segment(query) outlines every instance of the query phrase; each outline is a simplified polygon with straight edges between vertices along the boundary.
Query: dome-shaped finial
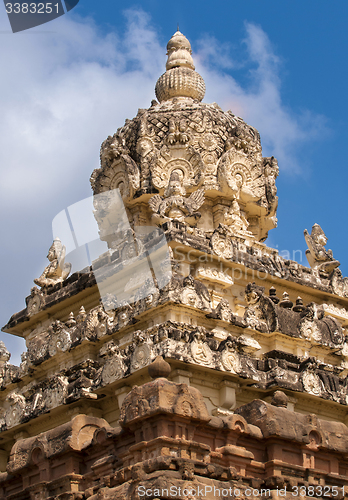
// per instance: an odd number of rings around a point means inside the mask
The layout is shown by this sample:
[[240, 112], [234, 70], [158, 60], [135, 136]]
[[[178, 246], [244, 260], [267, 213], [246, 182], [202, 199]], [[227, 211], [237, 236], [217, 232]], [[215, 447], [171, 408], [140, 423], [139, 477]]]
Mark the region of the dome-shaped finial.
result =
[[195, 67], [193, 63], [191, 45], [187, 38], [178, 30], [170, 39], [167, 45], [167, 51], [168, 59], [166, 65], [167, 70], [177, 67], [187, 67], [195, 71]]
[[166, 72], [157, 81], [155, 90], [157, 98], [160, 102], [168, 100], [175, 97], [188, 97], [201, 101], [205, 93], [205, 84], [203, 78], [196, 72], [192, 57], [192, 52], [190, 43], [186, 37], [179, 30], [172, 36], [167, 45], [167, 53], [168, 57], [166, 65]]

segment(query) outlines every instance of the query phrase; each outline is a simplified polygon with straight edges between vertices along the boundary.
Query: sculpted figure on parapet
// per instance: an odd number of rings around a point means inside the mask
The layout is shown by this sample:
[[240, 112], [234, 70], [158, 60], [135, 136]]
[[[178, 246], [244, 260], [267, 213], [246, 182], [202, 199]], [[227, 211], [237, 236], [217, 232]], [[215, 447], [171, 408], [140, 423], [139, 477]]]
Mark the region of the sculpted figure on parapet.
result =
[[228, 229], [232, 234], [253, 236], [251, 232], [247, 231], [249, 224], [247, 219], [241, 210], [237, 199], [234, 199], [232, 202], [230, 207], [225, 210], [223, 222], [228, 228]]
[[318, 224], [313, 224], [311, 234], [305, 228], [304, 233], [305, 239], [308, 246], [306, 253], [307, 259], [312, 269], [318, 273], [327, 276], [335, 269], [340, 266], [340, 262], [333, 258], [332, 250], [326, 250], [325, 246], [328, 240], [323, 230]]
[[51, 262], [45, 269], [40, 277], [36, 279], [34, 279], [34, 283], [42, 287], [47, 287], [64, 281], [68, 276], [71, 270], [71, 263], [64, 263], [65, 259], [66, 249], [58, 237], [53, 242], [48, 252], [47, 259]]

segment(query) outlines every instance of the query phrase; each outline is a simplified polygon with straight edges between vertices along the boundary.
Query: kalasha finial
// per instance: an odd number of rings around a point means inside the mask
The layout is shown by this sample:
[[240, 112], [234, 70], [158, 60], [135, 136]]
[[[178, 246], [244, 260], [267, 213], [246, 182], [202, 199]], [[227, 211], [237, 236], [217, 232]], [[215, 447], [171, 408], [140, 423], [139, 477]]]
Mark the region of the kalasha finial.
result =
[[148, 372], [150, 376], [152, 379], [163, 378], [167, 378], [171, 371], [171, 369], [170, 364], [165, 361], [162, 356], [157, 356], [155, 360], [150, 364], [148, 368]]
[[166, 65], [167, 71], [173, 68], [180, 67], [187, 67], [195, 71], [195, 68], [192, 57], [192, 52], [190, 43], [186, 37], [178, 30], [170, 39], [167, 45], [167, 51], [168, 59]]
[[205, 94], [205, 84], [203, 78], [196, 72], [192, 57], [192, 52], [190, 43], [186, 37], [178, 30], [171, 38], [167, 45], [167, 53], [168, 57], [166, 65], [166, 71], [157, 81], [155, 90], [157, 98], [161, 102], [177, 97], [187, 97], [201, 101]]

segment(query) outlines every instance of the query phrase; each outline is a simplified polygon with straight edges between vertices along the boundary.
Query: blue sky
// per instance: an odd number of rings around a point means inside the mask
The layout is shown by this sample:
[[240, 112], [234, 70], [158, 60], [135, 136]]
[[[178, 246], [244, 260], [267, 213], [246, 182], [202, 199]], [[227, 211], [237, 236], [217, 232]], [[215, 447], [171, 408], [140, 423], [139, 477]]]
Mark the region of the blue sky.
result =
[[[11, 34], [4, 6], [0, 4], [0, 58], [2, 70], [0, 85], [0, 168], [1, 280], [0, 321], [3, 326], [13, 313], [23, 308], [34, 279], [40, 275], [46, 264], [46, 255], [52, 239], [51, 222], [55, 215], [66, 207], [90, 195], [89, 176], [98, 165], [100, 143], [140, 109], [149, 106], [154, 96], [155, 81], [164, 70], [166, 44], [179, 22], [180, 30], [190, 39], [197, 69], [205, 79], [207, 88], [206, 102], [216, 102], [225, 110], [230, 109], [260, 131], [264, 156], [277, 156], [281, 173], [277, 181], [279, 199], [278, 228], [271, 231], [267, 243], [283, 252], [301, 251], [306, 265], [303, 230], [319, 222], [329, 238], [328, 246], [340, 262], [343, 274], [348, 276], [347, 239], [347, 167], [346, 150], [348, 122], [348, 104], [347, 99], [348, 5], [346, 1], [282, 1], [260, 0], [200, 2], [194, 0], [165, 3], [154, 0], [126, 4], [112, 0], [80, 0], [79, 5], [68, 14], [50, 23], [22, 33]], [[2, 333], [1, 338], [13, 354], [12, 362], [18, 363], [23, 344]]]

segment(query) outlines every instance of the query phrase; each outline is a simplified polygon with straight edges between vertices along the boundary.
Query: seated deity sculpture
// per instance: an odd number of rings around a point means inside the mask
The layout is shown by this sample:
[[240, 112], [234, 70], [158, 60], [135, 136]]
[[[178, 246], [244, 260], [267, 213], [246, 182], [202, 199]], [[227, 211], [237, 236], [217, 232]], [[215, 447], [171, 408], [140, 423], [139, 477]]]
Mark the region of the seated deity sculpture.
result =
[[333, 258], [332, 250], [327, 250], [324, 248], [327, 242], [327, 238], [322, 228], [318, 224], [314, 224], [310, 235], [305, 228], [304, 235], [308, 248], [306, 251], [306, 257], [312, 269], [325, 275], [329, 275], [332, 271], [340, 265], [340, 262]]
[[48, 252], [47, 259], [51, 262], [45, 269], [40, 277], [34, 280], [34, 283], [41, 287], [47, 287], [64, 281], [68, 276], [71, 270], [71, 263], [64, 263], [65, 260], [66, 248], [61, 242], [59, 238], [56, 238], [53, 242]]
[[152, 219], [155, 223], [160, 225], [170, 220], [177, 220], [181, 222], [184, 222], [193, 227], [197, 224], [201, 214], [197, 211], [204, 202], [204, 189], [199, 189], [191, 194], [189, 197], [185, 197], [186, 191], [182, 179], [182, 174], [177, 171], [173, 171], [163, 197], [159, 195], [154, 195], [149, 201], [150, 208], [154, 213]]
[[226, 209], [224, 215], [223, 222], [233, 234], [249, 235], [253, 234], [247, 231], [249, 224], [245, 216], [242, 213], [238, 201], [234, 199], [230, 207]]

